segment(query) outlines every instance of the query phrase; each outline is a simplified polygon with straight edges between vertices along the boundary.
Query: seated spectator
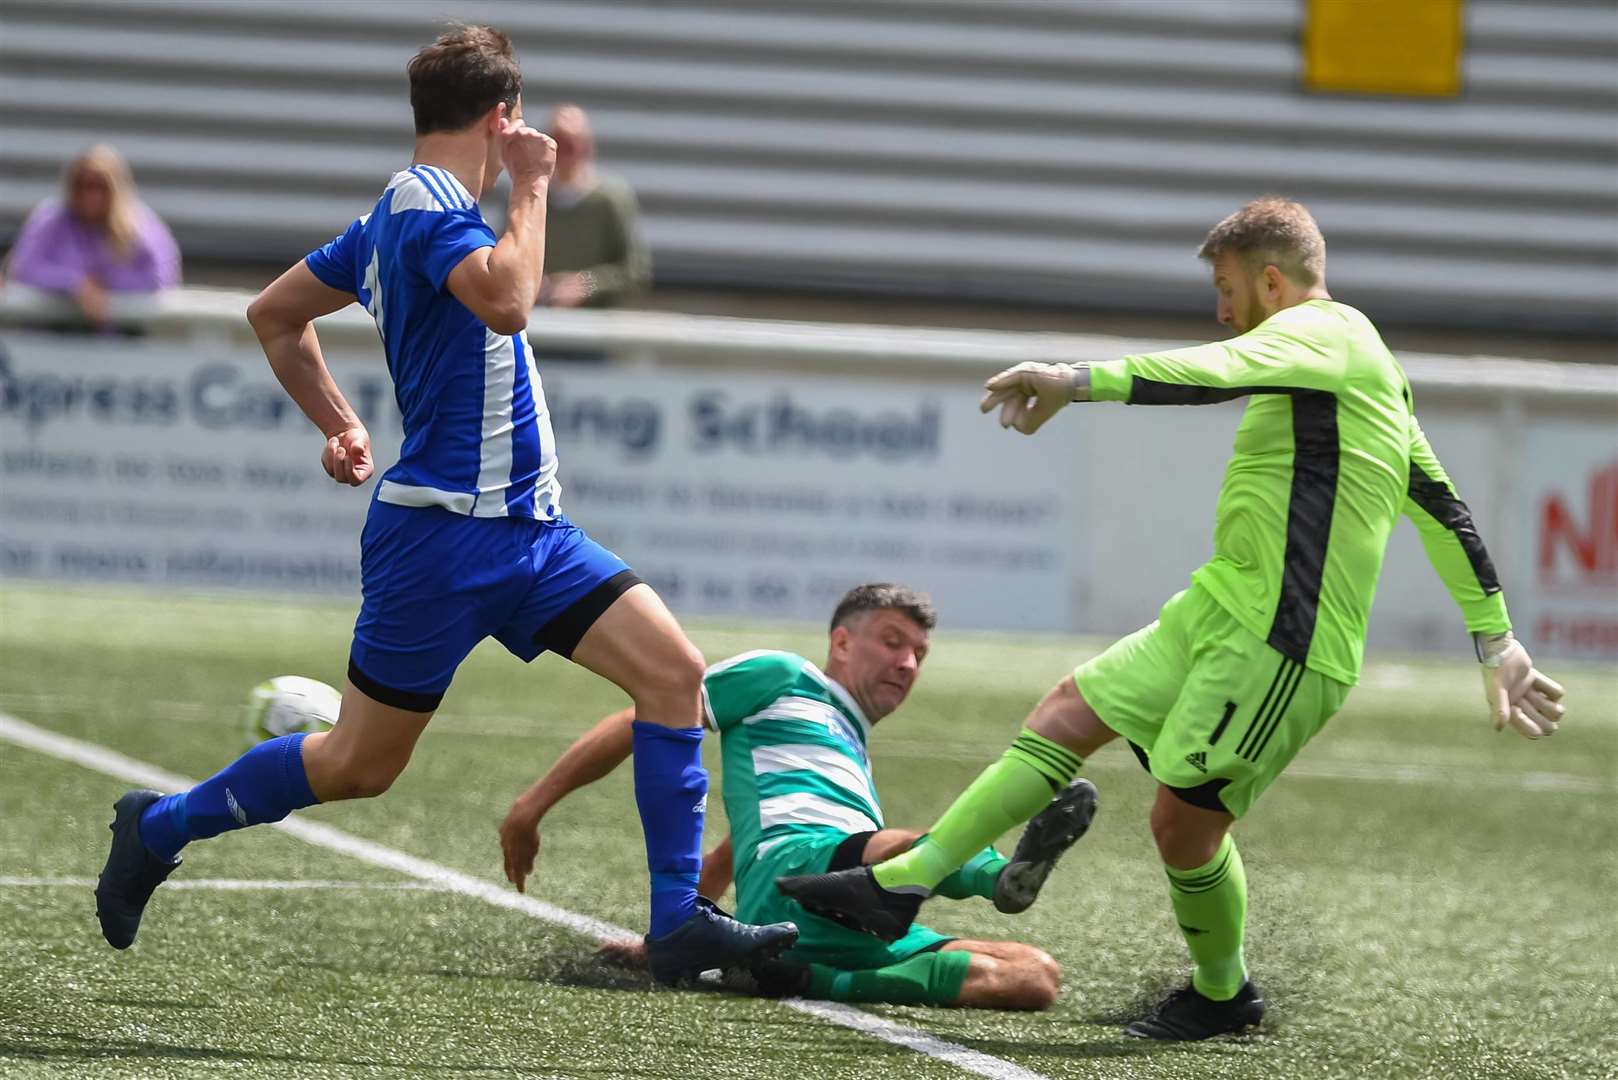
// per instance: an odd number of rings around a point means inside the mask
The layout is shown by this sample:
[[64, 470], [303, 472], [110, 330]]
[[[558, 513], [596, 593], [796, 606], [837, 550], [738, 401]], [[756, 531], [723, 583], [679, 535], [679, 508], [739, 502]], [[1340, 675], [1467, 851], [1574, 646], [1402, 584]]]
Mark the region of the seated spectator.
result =
[[579, 106], [566, 103], [556, 108], [546, 130], [557, 143], [556, 168], [549, 188], [544, 279], [540, 296], [541, 304], [554, 307], [622, 306], [650, 285], [651, 257], [638, 230], [638, 206], [633, 191], [620, 179], [596, 171], [594, 138], [587, 116]]
[[86, 319], [97, 328], [106, 328], [112, 318], [107, 294], [115, 292], [154, 292], [178, 285], [180, 278], [180, 258], [177, 244], [165, 224], [139, 199], [127, 164], [111, 146], [94, 145], [73, 160], [65, 171], [63, 199], [41, 203], [24, 222], [6, 265], [10, 282], [71, 295]]

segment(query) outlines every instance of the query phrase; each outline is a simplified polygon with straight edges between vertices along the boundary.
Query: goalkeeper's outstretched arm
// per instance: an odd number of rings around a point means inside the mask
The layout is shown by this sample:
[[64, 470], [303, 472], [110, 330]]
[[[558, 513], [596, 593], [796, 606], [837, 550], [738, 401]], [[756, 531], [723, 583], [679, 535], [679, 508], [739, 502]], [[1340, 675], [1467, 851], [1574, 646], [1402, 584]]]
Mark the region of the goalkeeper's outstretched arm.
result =
[[1333, 392], [1343, 383], [1343, 353], [1316, 339], [1321, 332], [1318, 323], [1283, 311], [1249, 332], [1231, 340], [1089, 364], [1022, 363], [987, 380], [980, 408], [986, 413], [999, 408], [1001, 425], [1030, 435], [1071, 401], [1116, 401], [1134, 405], [1196, 405], [1222, 402], [1253, 394]]
[[1461, 610], [1483, 668], [1485, 693], [1497, 731], [1509, 725], [1528, 738], [1554, 734], [1564, 713], [1562, 686], [1535, 670], [1526, 649], [1514, 638], [1499, 577], [1466, 504], [1461, 500], [1413, 415], [1410, 424], [1410, 476], [1404, 512], [1416, 526], [1430, 562]]

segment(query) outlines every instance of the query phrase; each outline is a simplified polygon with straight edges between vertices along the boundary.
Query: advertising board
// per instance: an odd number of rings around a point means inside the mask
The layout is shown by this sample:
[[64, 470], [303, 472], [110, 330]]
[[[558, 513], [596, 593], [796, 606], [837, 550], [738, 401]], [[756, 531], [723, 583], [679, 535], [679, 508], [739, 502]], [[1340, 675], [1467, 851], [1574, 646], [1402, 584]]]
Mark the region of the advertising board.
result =
[[[561, 459], [564, 513], [633, 564], [680, 614], [822, 621], [845, 589], [865, 580], [899, 580], [933, 593], [945, 627], [1120, 634], [1148, 622], [1209, 552], [1217, 490], [1241, 403], [1193, 409], [1090, 406], [1068, 413], [1028, 440], [978, 414], [975, 381], [959, 372], [914, 379], [839, 369], [556, 362], [542, 371]], [[249, 588], [354, 597], [358, 586], [358, 538], [371, 491], [336, 487], [317, 466], [321, 443], [252, 346], [9, 333], [0, 342], [0, 575], [138, 583], [171, 588]], [[1500, 444], [1499, 399], [1423, 393], [1421, 421], [1491, 547], [1518, 631], [1543, 653], [1618, 661], [1618, 428], [1588, 402], [1528, 417], [1520, 444]], [[1370, 626], [1371, 651], [1466, 651], [1464, 626], [1408, 523], [1399, 525], [1391, 541]], [[349, 345], [327, 350], [333, 373], [370, 426], [381, 466], [388, 465], [401, 436], [390, 384], [376, 350]]]

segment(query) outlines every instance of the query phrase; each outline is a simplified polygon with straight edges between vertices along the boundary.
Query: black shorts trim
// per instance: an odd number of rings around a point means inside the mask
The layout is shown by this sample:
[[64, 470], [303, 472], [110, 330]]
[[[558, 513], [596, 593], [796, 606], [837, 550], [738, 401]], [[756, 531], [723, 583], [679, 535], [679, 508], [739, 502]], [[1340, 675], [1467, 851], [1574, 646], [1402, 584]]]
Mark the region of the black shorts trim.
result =
[[[1231, 782], [1225, 778], [1213, 778], [1203, 784], [1188, 788], [1175, 787], [1164, 785], [1179, 799], [1191, 805], [1204, 809], [1225, 813], [1230, 813], [1219, 797], [1219, 792]], [[1150, 758], [1147, 751], [1132, 741], [1126, 740], [1144, 770], [1151, 774]]]
[[633, 570], [625, 569], [602, 582], [538, 630], [532, 639], [541, 652], [549, 651], [569, 659], [584, 635], [618, 598], [630, 589], [644, 582]]
[[1228, 814], [1230, 812], [1219, 797], [1219, 792], [1231, 782], [1227, 778], [1215, 778], [1191, 788], [1167, 787], [1176, 797], [1190, 805], [1204, 809]]
[[391, 688], [372, 679], [360, 670], [351, 657], [349, 662], [347, 675], [349, 682], [366, 696], [382, 704], [408, 711], [422, 713], [435, 712], [441, 703], [445, 692], [425, 693], [408, 691]]
[[1126, 740], [1130, 748], [1139, 762], [1142, 768], [1146, 770], [1149, 774], [1151, 770], [1148, 752], [1132, 741]]
[[863, 852], [870, 838], [876, 834], [874, 830], [847, 835], [835, 848], [830, 858], [826, 869], [827, 873], [839, 872], [863, 865]]
[[941, 951], [945, 946], [960, 939], [952, 937], [946, 937], [933, 942], [917, 950], [910, 955], [912, 957]]

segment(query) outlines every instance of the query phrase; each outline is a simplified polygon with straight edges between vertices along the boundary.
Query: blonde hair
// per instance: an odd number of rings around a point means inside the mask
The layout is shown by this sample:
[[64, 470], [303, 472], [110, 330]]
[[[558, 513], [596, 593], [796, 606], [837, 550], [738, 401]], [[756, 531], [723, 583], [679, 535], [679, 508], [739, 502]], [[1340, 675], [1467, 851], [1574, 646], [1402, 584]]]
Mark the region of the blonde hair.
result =
[[127, 259], [131, 253], [138, 231], [140, 202], [129, 167], [121, 155], [108, 144], [97, 144], [91, 146], [73, 159], [64, 172], [63, 184], [65, 199], [71, 200], [71, 189], [75, 176], [83, 172], [95, 172], [106, 180], [109, 190], [108, 214], [105, 229], [111, 247], [120, 259]]
[[1274, 196], [1267, 196], [1250, 202], [1221, 221], [1208, 234], [1198, 252], [1198, 258], [1212, 262], [1226, 252], [1235, 253], [1250, 273], [1273, 264], [1289, 279], [1306, 286], [1318, 286], [1324, 279], [1326, 250], [1323, 235], [1311, 214], [1302, 204]]

